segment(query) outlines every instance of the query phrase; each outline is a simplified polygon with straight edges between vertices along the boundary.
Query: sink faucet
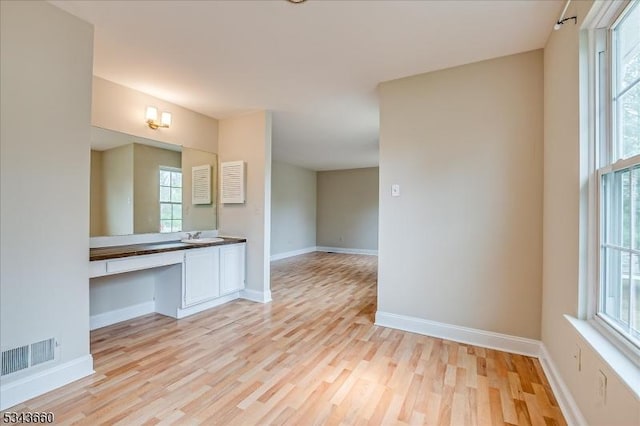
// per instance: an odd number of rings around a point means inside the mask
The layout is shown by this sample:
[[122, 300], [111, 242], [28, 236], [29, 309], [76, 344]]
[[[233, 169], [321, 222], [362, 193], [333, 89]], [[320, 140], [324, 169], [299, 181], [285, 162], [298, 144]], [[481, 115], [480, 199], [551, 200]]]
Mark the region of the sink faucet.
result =
[[193, 235], [193, 239], [197, 239], [200, 238], [201, 233], [199, 230], [197, 233], [196, 231]]

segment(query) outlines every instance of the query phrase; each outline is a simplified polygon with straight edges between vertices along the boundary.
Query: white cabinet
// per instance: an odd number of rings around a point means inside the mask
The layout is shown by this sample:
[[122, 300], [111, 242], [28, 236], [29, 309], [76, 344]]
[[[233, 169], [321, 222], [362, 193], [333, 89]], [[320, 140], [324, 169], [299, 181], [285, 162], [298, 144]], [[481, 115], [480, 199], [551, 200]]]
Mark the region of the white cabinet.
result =
[[184, 272], [183, 301], [182, 308], [186, 307], [213, 299], [220, 295], [220, 278], [219, 274], [220, 266], [220, 247], [205, 247], [207, 248], [193, 249], [185, 251]]
[[182, 318], [231, 301], [241, 296], [241, 291], [245, 286], [245, 243], [235, 243], [214, 246], [202, 247], [109, 260], [92, 261], [90, 265], [91, 277], [105, 276], [152, 268], [159, 268], [154, 275], [155, 283], [154, 311], [175, 318]]
[[220, 295], [223, 295], [238, 291], [244, 288], [245, 284], [245, 248], [246, 244], [240, 244], [226, 245], [220, 247]]

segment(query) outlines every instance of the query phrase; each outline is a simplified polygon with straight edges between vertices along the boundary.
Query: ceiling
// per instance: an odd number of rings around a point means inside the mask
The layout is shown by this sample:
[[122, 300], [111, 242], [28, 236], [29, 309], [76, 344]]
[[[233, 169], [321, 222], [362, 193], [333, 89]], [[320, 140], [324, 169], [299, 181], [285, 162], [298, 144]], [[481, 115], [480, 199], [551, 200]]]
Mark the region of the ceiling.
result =
[[172, 1], [66, 1], [50, 2], [95, 25], [94, 75], [177, 104], [212, 117], [222, 118], [262, 109], [273, 111], [273, 159], [317, 170], [325, 170], [374, 166], [378, 164], [378, 140], [379, 118], [376, 88], [380, 82], [491, 58], [542, 48], [564, 4], [564, 0], [374, 1], [358, 0], [352, 1], [310, 0], [300, 4], [292, 4], [284, 0]]

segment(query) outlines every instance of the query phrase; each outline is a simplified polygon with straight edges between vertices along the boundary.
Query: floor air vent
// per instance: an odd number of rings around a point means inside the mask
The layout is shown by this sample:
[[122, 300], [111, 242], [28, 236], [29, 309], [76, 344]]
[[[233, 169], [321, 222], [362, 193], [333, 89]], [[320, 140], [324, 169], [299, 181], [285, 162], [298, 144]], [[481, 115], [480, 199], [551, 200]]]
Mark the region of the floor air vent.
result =
[[51, 338], [43, 341], [8, 350], [2, 352], [1, 365], [1, 375], [7, 375], [55, 359], [55, 339]]

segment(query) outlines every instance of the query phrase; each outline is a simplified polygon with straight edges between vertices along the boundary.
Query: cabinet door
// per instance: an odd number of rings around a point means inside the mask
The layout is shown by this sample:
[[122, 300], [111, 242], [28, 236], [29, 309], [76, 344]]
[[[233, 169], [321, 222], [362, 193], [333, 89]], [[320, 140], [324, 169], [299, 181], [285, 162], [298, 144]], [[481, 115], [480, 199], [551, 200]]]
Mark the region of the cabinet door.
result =
[[185, 267], [183, 308], [185, 307], [206, 301], [219, 296], [220, 292], [219, 281], [219, 248], [215, 247], [196, 249], [187, 250], [185, 254]]
[[234, 292], [243, 289], [245, 284], [245, 243], [241, 244], [228, 245], [220, 247], [220, 292], [222, 295]]

